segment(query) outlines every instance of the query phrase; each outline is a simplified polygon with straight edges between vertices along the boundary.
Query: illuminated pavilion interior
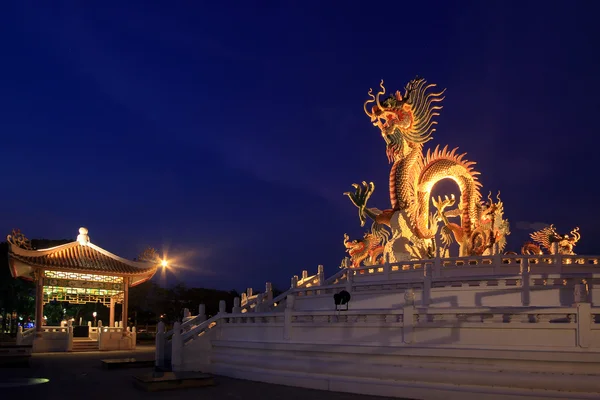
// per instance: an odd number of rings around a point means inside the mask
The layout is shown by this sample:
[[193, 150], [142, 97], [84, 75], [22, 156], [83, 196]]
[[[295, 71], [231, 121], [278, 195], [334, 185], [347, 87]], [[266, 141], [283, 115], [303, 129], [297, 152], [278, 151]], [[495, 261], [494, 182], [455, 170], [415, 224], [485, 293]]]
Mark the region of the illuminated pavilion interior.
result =
[[9, 264], [12, 276], [34, 281], [36, 285], [36, 307], [35, 320], [36, 332], [42, 332], [43, 305], [51, 301], [64, 301], [75, 304], [81, 304], [89, 302], [100, 302], [110, 308], [110, 327], [114, 327], [115, 304], [122, 303], [122, 326], [126, 327], [128, 318], [127, 311], [129, 288], [151, 279], [157, 270], [158, 264], [150, 262], [130, 261], [109, 252], [91, 243], [86, 228], [80, 228], [76, 241], [51, 248], [36, 250], [32, 248], [29, 240], [17, 230], [7, 237], [9, 245]]

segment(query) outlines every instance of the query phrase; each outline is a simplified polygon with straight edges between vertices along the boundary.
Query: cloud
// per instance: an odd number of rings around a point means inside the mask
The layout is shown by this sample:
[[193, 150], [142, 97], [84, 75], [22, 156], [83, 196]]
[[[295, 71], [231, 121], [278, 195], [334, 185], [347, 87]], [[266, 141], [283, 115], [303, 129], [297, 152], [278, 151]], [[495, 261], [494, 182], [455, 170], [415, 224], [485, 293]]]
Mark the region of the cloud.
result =
[[537, 231], [549, 226], [551, 225], [546, 223], [541, 222], [537, 222], [517, 221], [515, 225], [516, 229], [525, 230]]

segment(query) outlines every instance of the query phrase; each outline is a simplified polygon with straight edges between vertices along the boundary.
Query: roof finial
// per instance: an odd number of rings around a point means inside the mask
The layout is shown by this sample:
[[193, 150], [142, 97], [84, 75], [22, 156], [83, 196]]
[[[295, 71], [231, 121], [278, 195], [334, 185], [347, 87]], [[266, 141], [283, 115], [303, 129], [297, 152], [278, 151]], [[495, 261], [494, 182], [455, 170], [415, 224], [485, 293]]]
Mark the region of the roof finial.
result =
[[84, 246], [88, 244], [90, 241], [88, 234], [88, 229], [84, 227], [80, 227], [82, 228], [79, 228], [79, 234], [77, 238], [77, 240], [79, 243], [79, 244]]

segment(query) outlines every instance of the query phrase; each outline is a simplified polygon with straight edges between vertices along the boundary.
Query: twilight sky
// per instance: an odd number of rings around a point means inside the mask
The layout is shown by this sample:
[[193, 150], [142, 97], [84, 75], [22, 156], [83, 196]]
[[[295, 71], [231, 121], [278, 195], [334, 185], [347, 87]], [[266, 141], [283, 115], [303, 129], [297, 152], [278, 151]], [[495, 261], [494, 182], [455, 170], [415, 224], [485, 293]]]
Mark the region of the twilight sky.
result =
[[579, 225], [583, 237], [575, 252], [582, 254], [599, 253], [600, 221], [594, 205], [598, 203], [598, 115], [600, 26], [596, 17], [600, 8], [594, 1], [424, 1], [379, 3], [350, 1], [189, 1], [149, 2], [145, 1], [51, 2], [22, 0], [3, 5], [1, 20], [0, 120], [3, 185], [1, 229], [4, 235], [18, 227], [30, 238], [75, 239], [79, 226], [87, 226], [93, 243], [131, 259], [149, 244], [179, 259], [178, 278], [190, 285], [227, 289], [262, 288], [267, 279], [286, 289], [291, 276], [324, 263], [327, 276], [335, 272], [344, 254], [343, 234], [362, 235], [355, 207], [342, 194], [352, 183], [371, 179], [377, 186], [369, 205], [383, 209], [389, 206], [388, 167], [383, 140], [362, 109], [368, 90], [384, 78], [389, 92], [400, 89], [417, 74], [448, 90], [432, 145], [458, 146], [477, 164], [485, 190], [500, 191], [512, 229], [508, 249], [517, 251], [536, 225], [554, 223], [562, 234]]

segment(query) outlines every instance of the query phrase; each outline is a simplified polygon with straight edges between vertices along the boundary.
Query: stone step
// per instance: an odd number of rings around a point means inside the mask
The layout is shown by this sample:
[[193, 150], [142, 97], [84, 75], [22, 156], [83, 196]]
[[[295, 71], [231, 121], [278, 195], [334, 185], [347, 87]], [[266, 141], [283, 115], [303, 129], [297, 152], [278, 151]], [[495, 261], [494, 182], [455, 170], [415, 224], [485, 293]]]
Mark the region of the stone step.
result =
[[212, 375], [199, 372], [152, 372], [154, 373], [134, 377], [134, 385], [138, 388], [147, 391], [156, 391], [191, 388], [194, 387], [213, 386], [215, 383]]
[[72, 351], [76, 352], [79, 351], [97, 351], [99, 350], [98, 343], [97, 341], [89, 340], [74, 340], [73, 342]]

